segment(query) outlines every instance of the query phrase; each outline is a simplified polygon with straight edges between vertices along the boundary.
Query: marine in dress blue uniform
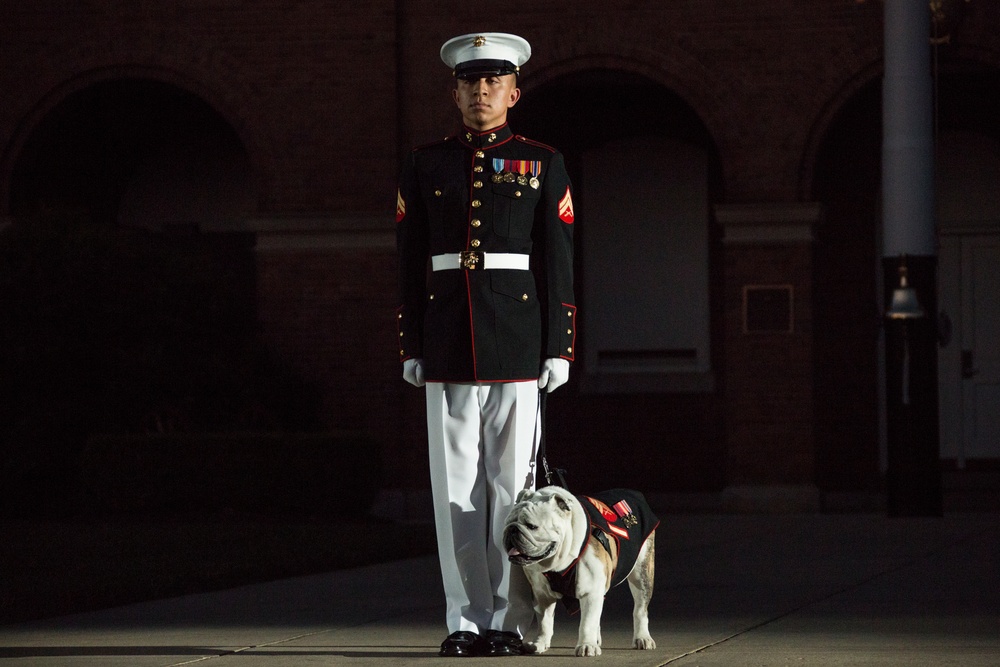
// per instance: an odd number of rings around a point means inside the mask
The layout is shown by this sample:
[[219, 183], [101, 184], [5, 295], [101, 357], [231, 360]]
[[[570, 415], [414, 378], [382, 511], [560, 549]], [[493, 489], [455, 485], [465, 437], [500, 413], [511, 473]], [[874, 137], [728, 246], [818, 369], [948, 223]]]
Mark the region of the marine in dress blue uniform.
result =
[[456, 78], [455, 101], [463, 117], [463, 128], [454, 136], [413, 150], [404, 161], [400, 174], [396, 210], [400, 305], [397, 311], [399, 354], [407, 381], [427, 391], [428, 444], [439, 553], [447, 603], [446, 620], [450, 634], [440, 648], [443, 655], [508, 655], [520, 653], [520, 638], [533, 618], [530, 589], [519, 568], [512, 569], [502, 546], [503, 522], [519, 490], [534, 487], [534, 462], [538, 428], [538, 390], [550, 391], [566, 381], [575, 352], [576, 322], [572, 265], [575, 215], [571, 184], [560, 152], [512, 132], [505, 113], [520, 98], [515, 79], [531, 48], [521, 37], [500, 33], [481, 33], [459, 36], [445, 43], [440, 54]]

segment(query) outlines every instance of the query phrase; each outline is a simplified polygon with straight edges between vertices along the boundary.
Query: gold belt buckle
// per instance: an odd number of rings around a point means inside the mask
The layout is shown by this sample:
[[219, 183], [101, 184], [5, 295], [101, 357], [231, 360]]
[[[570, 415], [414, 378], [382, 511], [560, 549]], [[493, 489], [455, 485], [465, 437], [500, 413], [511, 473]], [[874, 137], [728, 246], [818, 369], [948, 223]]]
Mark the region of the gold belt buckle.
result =
[[478, 253], [474, 251], [460, 251], [460, 265], [465, 269], [470, 270], [474, 270], [477, 264], [480, 260]]

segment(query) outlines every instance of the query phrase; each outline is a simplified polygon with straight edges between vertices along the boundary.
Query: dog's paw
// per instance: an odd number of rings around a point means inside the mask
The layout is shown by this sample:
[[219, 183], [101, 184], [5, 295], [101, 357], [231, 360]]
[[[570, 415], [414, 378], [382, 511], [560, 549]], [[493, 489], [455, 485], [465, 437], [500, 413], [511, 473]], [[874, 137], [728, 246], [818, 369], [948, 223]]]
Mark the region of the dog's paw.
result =
[[585, 643], [577, 645], [575, 653], [577, 657], [592, 657], [601, 655], [601, 647], [597, 644]]
[[536, 640], [523, 642], [523, 649], [525, 654], [538, 654], [546, 652], [550, 646], [550, 639], [537, 638]]
[[656, 648], [656, 642], [648, 635], [635, 637], [633, 639], [633, 648], [639, 650], [650, 650]]

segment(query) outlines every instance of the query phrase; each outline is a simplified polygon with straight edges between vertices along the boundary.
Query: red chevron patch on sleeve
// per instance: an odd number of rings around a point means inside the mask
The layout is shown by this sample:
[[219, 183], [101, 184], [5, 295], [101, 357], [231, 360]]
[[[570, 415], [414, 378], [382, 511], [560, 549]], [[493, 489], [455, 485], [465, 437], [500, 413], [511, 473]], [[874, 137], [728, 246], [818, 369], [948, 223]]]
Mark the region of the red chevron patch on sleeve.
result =
[[588, 496], [584, 496], [601, 514], [604, 519], [609, 523], [615, 521], [617, 517], [615, 513], [602, 501]]
[[396, 222], [397, 224], [402, 221], [405, 217], [406, 211], [406, 207], [405, 202], [403, 198], [399, 189], [397, 189], [396, 217]]
[[571, 194], [569, 186], [567, 186], [565, 193], [558, 205], [558, 215], [559, 219], [568, 224], [572, 224], [574, 221], [574, 212]]
[[616, 525], [609, 523], [608, 526], [608, 531], [616, 536], [621, 539], [628, 540], [630, 539], [628, 532], [624, 529]]

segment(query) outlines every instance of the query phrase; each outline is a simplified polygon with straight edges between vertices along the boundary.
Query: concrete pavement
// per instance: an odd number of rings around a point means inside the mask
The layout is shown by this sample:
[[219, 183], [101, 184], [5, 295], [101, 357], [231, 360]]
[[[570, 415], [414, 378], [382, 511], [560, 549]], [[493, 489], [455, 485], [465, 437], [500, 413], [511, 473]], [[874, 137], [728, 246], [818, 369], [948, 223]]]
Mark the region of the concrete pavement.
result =
[[[936, 518], [891, 519], [873, 514], [765, 516], [757, 515], [662, 515], [658, 538], [656, 589], [649, 615], [656, 651], [631, 651], [630, 595], [624, 586], [609, 593], [603, 621], [604, 655], [591, 659], [573, 657], [577, 620], [558, 610], [553, 650], [538, 657], [507, 658], [520, 663], [535, 661], [552, 667], [589, 660], [594, 664], [635, 666], [906, 665], [959, 665], [971, 667], [1000, 665], [1000, 515], [968, 513]], [[29, 667], [96, 666], [161, 667], [198, 664], [207, 667], [275, 667], [318, 665], [454, 665], [456, 660], [437, 657], [436, 650], [445, 634], [440, 579], [435, 558], [424, 558], [133, 605], [0, 628], [0, 663]], [[458, 664], [496, 663], [497, 658], [471, 658]]]

